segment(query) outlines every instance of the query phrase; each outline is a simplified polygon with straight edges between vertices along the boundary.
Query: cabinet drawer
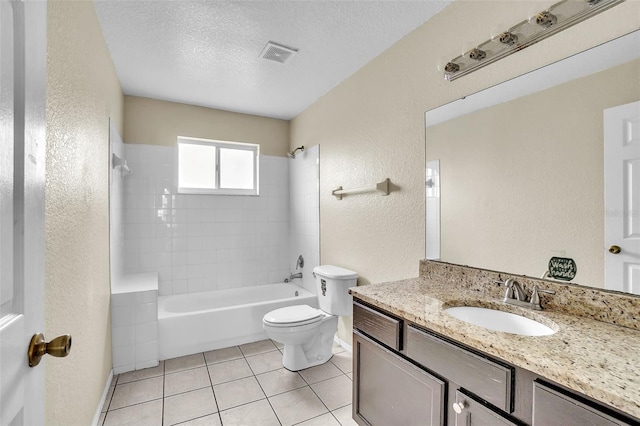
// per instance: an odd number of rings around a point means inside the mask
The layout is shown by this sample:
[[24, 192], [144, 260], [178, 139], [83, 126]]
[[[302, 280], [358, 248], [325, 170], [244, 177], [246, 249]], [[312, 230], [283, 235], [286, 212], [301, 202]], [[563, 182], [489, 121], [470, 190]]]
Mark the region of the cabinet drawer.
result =
[[514, 376], [513, 368], [475, 354], [455, 345], [442, 340], [430, 334], [409, 325], [407, 331], [406, 351], [407, 356], [479, 397], [508, 413], [512, 413], [512, 380]]
[[617, 419], [604, 412], [605, 407], [599, 408], [588, 404], [573, 397], [569, 394], [553, 388], [535, 380], [533, 384], [533, 417], [532, 422], [534, 426], [545, 426], [551, 424], [561, 424], [564, 426], [572, 426], [595, 425], [603, 426], [624, 425], [637, 425], [638, 423], [632, 420], [626, 421]]
[[400, 338], [402, 326], [401, 320], [399, 320], [358, 303], [354, 301], [353, 310], [353, 327], [363, 332], [384, 344], [400, 352], [401, 348]]

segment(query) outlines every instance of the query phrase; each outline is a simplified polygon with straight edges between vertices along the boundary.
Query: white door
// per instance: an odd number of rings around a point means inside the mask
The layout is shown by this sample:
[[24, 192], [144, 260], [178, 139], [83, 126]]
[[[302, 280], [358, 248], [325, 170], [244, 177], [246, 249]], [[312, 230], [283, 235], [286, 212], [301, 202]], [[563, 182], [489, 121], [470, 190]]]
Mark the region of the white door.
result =
[[628, 292], [640, 295], [640, 101], [604, 110], [604, 137], [605, 155], [604, 159], [605, 181], [605, 287], [609, 289]]
[[33, 368], [28, 367], [27, 348], [33, 334], [43, 331], [44, 320], [44, 203], [46, 98], [46, 1], [0, 0], [0, 425], [44, 425], [43, 365]]

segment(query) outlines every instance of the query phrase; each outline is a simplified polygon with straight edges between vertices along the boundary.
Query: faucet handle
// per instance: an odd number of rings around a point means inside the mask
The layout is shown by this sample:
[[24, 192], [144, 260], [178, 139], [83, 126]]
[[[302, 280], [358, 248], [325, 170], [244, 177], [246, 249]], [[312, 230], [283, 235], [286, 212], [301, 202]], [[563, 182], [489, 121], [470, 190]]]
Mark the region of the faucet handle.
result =
[[555, 290], [541, 289], [536, 285], [534, 285], [533, 288], [531, 296], [530, 303], [534, 309], [541, 310], [542, 310], [541, 302], [540, 300], [539, 293], [556, 294]]

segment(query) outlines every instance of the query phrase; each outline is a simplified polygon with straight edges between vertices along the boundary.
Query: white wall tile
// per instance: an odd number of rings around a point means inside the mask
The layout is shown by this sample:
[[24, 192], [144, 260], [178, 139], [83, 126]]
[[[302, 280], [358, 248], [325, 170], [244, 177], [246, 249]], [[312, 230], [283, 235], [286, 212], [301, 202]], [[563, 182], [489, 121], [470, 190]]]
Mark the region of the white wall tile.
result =
[[116, 348], [124, 346], [133, 346], [135, 343], [135, 325], [128, 325], [126, 326], [116, 327], [112, 327], [112, 347]]
[[135, 324], [135, 305], [129, 305], [127, 306], [112, 306], [112, 327], [130, 326]]
[[146, 303], [140, 304], [136, 306], [135, 319], [135, 324], [141, 324], [150, 322], [157, 321], [158, 317], [157, 308], [157, 303]]
[[158, 324], [157, 321], [150, 322], [135, 325], [135, 343], [137, 344], [154, 341], [158, 341]]
[[158, 341], [154, 341], [150, 342], [136, 344], [135, 349], [135, 359], [136, 369], [143, 368], [141, 367], [150, 361], [157, 361], [159, 357]]
[[[294, 187], [298, 187], [309, 173], [299, 172], [296, 183], [289, 183], [290, 169], [299, 162], [282, 157], [260, 156], [260, 196], [254, 197], [177, 194], [174, 181], [177, 150], [173, 148], [141, 145], [125, 145], [124, 149], [131, 167], [136, 170], [135, 179], [130, 179], [123, 191], [123, 213], [128, 217], [123, 232], [125, 237], [126, 271], [133, 272], [155, 269], [159, 274], [159, 293], [163, 295], [247, 285], [251, 283], [264, 284], [274, 280], [279, 281], [289, 273], [290, 263], [294, 265], [299, 249], [294, 250], [289, 246], [296, 240], [289, 235], [293, 229], [303, 229], [301, 225], [289, 226], [295, 216], [290, 209], [296, 206], [290, 193]], [[300, 215], [304, 216], [304, 207], [300, 207]], [[317, 162], [313, 166], [317, 170]]]
[[118, 293], [112, 295], [111, 300], [111, 304], [112, 308], [123, 307], [135, 305], [136, 301], [135, 294], [127, 293]]
[[[116, 347], [112, 348], [113, 359], [114, 373], [116, 368], [120, 368], [126, 366], [131, 366], [131, 370], [135, 369], [134, 368], [135, 362], [135, 345], [129, 345], [131, 346]], [[129, 370], [119, 370], [120, 372], [129, 371]]]

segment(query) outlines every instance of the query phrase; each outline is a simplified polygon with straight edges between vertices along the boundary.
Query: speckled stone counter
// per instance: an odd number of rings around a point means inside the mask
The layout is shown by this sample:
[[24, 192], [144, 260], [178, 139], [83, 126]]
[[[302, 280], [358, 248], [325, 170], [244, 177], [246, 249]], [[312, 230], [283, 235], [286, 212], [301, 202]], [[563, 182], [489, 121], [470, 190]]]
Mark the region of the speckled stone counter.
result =
[[[432, 277], [423, 276], [418, 278], [351, 288], [351, 292], [354, 297], [471, 347], [537, 374], [639, 418], [640, 412], [640, 331], [591, 318], [554, 310], [551, 306], [540, 312], [505, 304], [491, 293], [455, 284], [448, 280], [439, 280]], [[495, 308], [515, 313], [536, 320], [558, 331], [551, 336], [529, 337], [493, 331], [458, 320], [442, 311], [451, 306], [474, 306]]]

